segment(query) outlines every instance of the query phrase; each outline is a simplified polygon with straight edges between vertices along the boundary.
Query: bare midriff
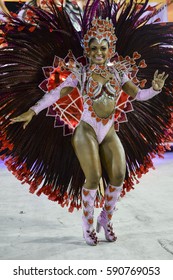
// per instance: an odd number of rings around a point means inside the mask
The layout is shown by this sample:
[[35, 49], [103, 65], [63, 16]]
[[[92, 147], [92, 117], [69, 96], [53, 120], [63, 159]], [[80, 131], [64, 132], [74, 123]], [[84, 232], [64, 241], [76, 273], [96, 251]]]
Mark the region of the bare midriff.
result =
[[115, 100], [112, 100], [107, 97], [107, 99], [104, 95], [104, 101], [98, 100], [93, 101], [93, 107], [94, 111], [98, 117], [102, 118], [106, 118], [110, 116], [114, 111], [115, 105]]

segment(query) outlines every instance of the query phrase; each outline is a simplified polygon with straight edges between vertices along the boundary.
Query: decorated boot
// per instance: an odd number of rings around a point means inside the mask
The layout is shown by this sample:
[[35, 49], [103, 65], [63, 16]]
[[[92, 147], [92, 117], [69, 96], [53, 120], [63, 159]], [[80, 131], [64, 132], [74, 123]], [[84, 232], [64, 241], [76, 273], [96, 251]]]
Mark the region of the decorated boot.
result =
[[115, 206], [121, 193], [122, 189], [122, 187], [120, 186], [118, 187], [110, 185], [106, 188], [105, 195], [105, 204], [102, 211], [99, 216], [97, 220], [97, 224], [96, 231], [99, 233], [102, 227], [104, 227], [103, 228], [105, 232], [105, 237], [107, 241], [112, 242], [116, 241], [117, 238], [114, 232], [112, 223], [111, 222], [112, 216], [115, 209]]
[[87, 189], [83, 187], [82, 192], [82, 196], [83, 214], [82, 218], [83, 224], [82, 222], [83, 232], [83, 236], [87, 244], [93, 246], [97, 245], [98, 242], [95, 230], [93, 226], [94, 218], [94, 204], [97, 190], [93, 190]]

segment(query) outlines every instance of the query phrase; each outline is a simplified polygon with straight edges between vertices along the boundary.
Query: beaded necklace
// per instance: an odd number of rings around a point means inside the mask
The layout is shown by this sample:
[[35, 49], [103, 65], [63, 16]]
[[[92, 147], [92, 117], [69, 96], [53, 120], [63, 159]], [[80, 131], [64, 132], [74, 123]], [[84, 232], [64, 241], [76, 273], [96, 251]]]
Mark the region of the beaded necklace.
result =
[[99, 65], [93, 64], [89, 66], [88, 71], [88, 75], [90, 76], [94, 73], [101, 76], [102, 77], [106, 79], [107, 78], [110, 76], [110, 72], [107, 65]]

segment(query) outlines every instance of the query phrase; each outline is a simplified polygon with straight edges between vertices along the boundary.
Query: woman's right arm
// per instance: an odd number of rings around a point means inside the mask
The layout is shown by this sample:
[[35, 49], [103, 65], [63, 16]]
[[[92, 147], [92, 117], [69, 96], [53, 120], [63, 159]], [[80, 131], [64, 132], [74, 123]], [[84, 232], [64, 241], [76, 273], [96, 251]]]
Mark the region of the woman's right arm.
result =
[[70, 86], [63, 87], [62, 84], [64, 84], [63, 82], [61, 85], [56, 88], [52, 90], [48, 93], [47, 93], [33, 106], [30, 109], [34, 111], [36, 115], [46, 108], [50, 107], [52, 105], [59, 99], [64, 96], [68, 95], [73, 89], [73, 87], [72, 86], [68, 87]]
[[73, 79], [72, 80], [71, 75], [69, 75], [66, 80], [57, 87], [49, 92], [50, 93], [45, 93], [45, 95], [33, 106], [26, 112], [22, 114], [15, 118], [11, 119], [11, 122], [12, 124], [16, 122], [24, 122], [23, 128], [25, 129], [28, 124], [32, 119], [34, 115], [36, 115], [43, 110], [54, 104], [58, 99], [69, 94], [73, 89], [73, 88], [77, 86], [78, 82], [78, 80], [77, 79]]

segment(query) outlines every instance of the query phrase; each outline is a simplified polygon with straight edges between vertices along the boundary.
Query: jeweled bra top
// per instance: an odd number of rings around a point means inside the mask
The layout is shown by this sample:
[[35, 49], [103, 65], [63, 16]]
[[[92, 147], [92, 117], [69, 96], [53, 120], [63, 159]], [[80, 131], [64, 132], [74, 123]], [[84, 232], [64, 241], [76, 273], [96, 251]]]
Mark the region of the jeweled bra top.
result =
[[121, 90], [120, 79], [118, 80], [117, 75], [115, 75], [115, 69], [112, 76], [108, 81], [103, 84], [98, 81], [95, 81], [92, 76], [94, 72], [95, 73], [101, 76], [106, 79], [113, 72], [107, 67], [106, 66], [106, 71], [97, 71], [99, 72], [93, 71], [86, 71], [85, 80], [83, 90], [84, 107], [86, 109], [91, 112], [91, 117], [96, 119], [97, 122], [102, 122], [105, 126], [109, 120], [110, 119], [112, 119], [115, 110], [113, 110], [109, 116], [104, 118], [105, 117], [99, 117], [95, 111], [93, 107], [93, 104], [98, 102], [106, 105], [108, 100], [116, 101], [119, 95]]

